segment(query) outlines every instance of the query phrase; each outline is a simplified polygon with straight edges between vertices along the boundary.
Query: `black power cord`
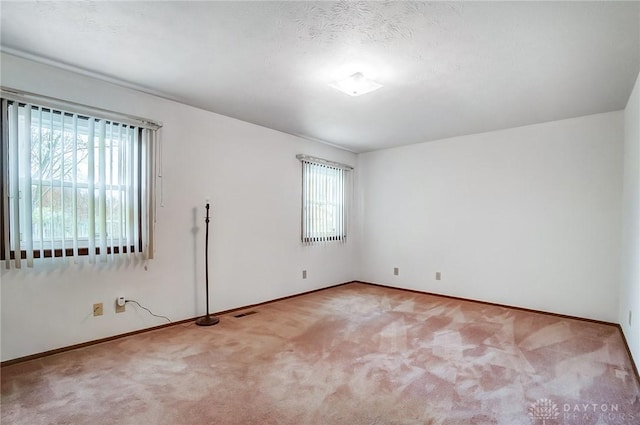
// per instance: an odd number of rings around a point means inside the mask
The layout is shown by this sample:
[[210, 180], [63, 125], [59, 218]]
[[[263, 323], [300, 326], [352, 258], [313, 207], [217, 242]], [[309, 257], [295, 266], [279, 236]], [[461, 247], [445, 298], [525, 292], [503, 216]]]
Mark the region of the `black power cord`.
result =
[[154, 314], [151, 310], [146, 307], [142, 306], [139, 302], [135, 300], [131, 300], [127, 299], [126, 301], [125, 299], [125, 304], [128, 303], [134, 303], [141, 308], [145, 310], [151, 315], [155, 317], [162, 318], [168, 321], [169, 323], [173, 323], [172, 320], [165, 316]]
[[[146, 311], [152, 316], [164, 319], [168, 321], [169, 323], [173, 324], [176, 322], [174, 322], [166, 316], [160, 315], [158, 315], [154, 313], [148, 308], [140, 304], [138, 301], [130, 299], [125, 299], [125, 304], [128, 303], [133, 303], [135, 304]], [[187, 325], [180, 324], [180, 326], [184, 327], [188, 327], [192, 325], [192, 323]]]

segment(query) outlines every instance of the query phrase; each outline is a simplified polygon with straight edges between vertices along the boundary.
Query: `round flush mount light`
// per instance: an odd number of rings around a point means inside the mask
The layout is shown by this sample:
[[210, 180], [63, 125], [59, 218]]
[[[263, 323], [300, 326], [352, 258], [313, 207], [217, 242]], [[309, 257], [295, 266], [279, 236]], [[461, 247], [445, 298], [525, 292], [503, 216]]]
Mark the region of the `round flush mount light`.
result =
[[382, 85], [365, 77], [361, 72], [357, 72], [344, 79], [328, 84], [332, 87], [342, 92], [351, 96], [357, 96], [372, 92], [382, 87]]

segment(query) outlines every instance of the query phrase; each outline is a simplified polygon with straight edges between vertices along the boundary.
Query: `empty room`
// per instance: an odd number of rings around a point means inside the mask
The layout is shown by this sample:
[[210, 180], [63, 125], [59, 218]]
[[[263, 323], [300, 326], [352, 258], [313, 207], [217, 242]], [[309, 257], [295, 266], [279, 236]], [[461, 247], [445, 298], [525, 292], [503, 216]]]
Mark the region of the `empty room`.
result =
[[16, 425], [65, 424], [260, 425], [640, 425], [640, 2], [178, 1], [0, 1], [1, 168], [0, 203], [0, 423]]

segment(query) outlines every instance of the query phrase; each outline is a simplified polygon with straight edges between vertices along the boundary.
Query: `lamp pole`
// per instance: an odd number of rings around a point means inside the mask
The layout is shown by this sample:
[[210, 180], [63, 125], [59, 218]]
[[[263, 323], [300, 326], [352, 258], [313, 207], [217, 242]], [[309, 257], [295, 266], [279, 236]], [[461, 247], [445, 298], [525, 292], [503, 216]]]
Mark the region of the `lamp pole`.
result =
[[210, 204], [207, 201], [206, 206], [206, 214], [205, 221], [206, 225], [205, 236], [205, 271], [206, 293], [206, 316], [201, 317], [196, 320], [196, 324], [200, 326], [210, 326], [219, 323], [219, 319], [215, 316], [211, 316], [209, 312], [209, 287], [208, 264], [208, 241], [210, 216], [209, 215]]

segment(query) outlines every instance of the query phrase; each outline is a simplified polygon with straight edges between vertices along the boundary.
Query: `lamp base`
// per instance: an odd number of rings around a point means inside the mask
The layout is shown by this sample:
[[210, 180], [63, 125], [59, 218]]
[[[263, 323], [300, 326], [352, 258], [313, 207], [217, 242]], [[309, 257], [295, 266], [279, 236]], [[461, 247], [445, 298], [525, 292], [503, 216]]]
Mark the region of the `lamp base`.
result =
[[216, 324], [220, 322], [218, 318], [214, 316], [207, 315], [197, 319], [195, 323], [200, 326], [211, 326]]

